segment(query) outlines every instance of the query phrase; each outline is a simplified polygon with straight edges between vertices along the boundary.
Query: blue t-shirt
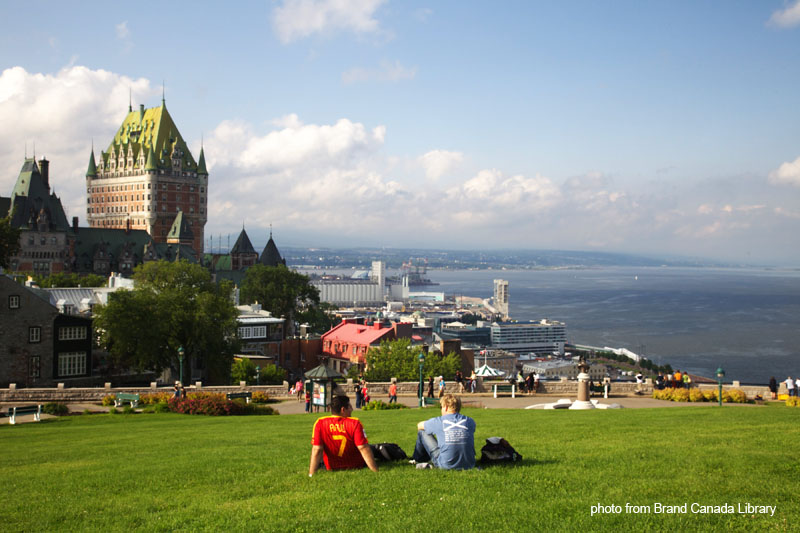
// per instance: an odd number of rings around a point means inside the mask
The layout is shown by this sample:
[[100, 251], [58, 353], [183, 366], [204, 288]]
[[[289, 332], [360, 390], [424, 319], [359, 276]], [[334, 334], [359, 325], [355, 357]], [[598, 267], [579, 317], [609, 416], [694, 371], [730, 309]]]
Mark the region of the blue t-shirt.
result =
[[474, 435], [476, 427], [474, 419], [458, 413], [448, 414], [425, 421], [424, 428], [425, 432], [436, 436], [440, 451], [436, 466], [443, 469], [472, 469], [475, 465]]

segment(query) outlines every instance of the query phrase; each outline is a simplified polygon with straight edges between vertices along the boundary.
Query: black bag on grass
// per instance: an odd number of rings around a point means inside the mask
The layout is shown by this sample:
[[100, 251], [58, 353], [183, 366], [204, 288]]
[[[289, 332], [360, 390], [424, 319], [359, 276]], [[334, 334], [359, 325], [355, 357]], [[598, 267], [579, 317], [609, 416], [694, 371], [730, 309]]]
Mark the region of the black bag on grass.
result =
[[508, 463], [521, 461], [522, 457], [504, 438], [498, 437], [491, 437], [486, 439], [486, 443], [481, 449], [481, 455], [480, 462], [485, 464], [498, 463]]
[[376, 460], [389, 462], [390, 461], [406, 460], [409, 458], [406, 454], [400, 447], [400, 446], [394, 443], [382, 443], [378, 444], [370, 444], [373, 454]]

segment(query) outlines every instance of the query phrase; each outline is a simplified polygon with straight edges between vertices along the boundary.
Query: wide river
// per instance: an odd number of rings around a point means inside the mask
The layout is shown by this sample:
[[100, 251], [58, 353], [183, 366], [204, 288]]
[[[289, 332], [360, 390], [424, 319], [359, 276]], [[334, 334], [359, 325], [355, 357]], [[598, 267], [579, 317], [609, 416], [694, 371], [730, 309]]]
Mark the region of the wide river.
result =
[[766, 383], [772, 375], [780, 381], [800, 373], [800, 271], [743, 269], [603, 267], [586, 269], [505, 271], [429, 271], [427, 276], [440, 285], [413, 289], [444, 292], [448, 295], [490, 297], [493, 291], [493, 278], [509, 280], [510, 316], [519, 320], [547, 318], [565, 322], [569, 342], [595, 346], [624, 347], [646, 356], [658, 364], [670, 364], [673, 368], [711, 377], [720, 365], [725, 369], [726, 381], [739, 380], [745, 383]]

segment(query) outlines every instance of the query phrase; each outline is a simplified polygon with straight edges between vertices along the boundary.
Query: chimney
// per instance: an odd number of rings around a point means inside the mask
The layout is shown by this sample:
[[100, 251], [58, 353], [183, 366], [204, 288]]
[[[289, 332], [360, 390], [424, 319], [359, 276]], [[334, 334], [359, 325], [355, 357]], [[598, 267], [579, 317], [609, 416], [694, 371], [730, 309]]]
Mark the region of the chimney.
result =
[[49, 161], [43, 157], [39, 162], [39, 168], [41, 176], [45, 186], [49, 189]]
[[77, 233], [78, 231], [78, 218], [77, 216], [73, 216], [72, 221], [72, 228], [74, 233]]

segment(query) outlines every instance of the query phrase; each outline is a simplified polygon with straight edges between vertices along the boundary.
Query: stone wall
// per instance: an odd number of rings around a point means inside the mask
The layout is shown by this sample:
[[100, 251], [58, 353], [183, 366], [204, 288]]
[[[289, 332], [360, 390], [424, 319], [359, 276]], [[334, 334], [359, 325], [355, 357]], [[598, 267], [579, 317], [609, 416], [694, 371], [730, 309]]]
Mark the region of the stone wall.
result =
[[[142, 394], [165, 392], [172, 393], [172, 386], [159, 387], [152, 383], [150, 387], [112, 387], [108, 383], [106, 387], [85, 388], [60, 386], [56, 388], [13, 388], [0, 389], [0, 402], [68, 402], [72, 403], [87, 402], [100, 402], [104, 396], [121, 392]], [[200, 382], [186, 387], [187, 393], [200, 391], [221, 393], [246, 391], [262, 391], [277, 399], [288, 398], [288, 382], [281, 385], [241, 386], [204, 386]], [[537, 395], [560, 396], [570, 398], [577, 396], [577, 382], [573, 380], [542, 381]], [[610, 397], [636, 396], [636, 382], [611, 382]], [[732, 384], [724, 384], [725, 389], [739, 389], [744, 391], [751, 400], [759, 395], [766, 399], [770, 398], [767, 386], [739, 386], [738, 381]], [[368, 388], [372, 399], [388, 400], [388, 392], [389, 382], [368, 382]], [[397, 382], [399, 396], [416, 396], [419, 382]], [[476, 394], [491, 394], [493, 384], [508, 385], [505, 381], [484, 381], [479, 378]], [[354, 400], [354, 387], [352, 379], [348, 379], [346, 383], [339, 386]], [[652, 397], [653, 387], [649, 381], [641, 386], [641, 396]], [[716, 390], [718, 385], [706, 384], [693, 385], [701, 390]], [[455, 381], [447, 381], [445, 392], [457, 392]], [[424, 391], [427, 393], [427, 382]], [[438, 385], [434, 391], [438, 393]]]

